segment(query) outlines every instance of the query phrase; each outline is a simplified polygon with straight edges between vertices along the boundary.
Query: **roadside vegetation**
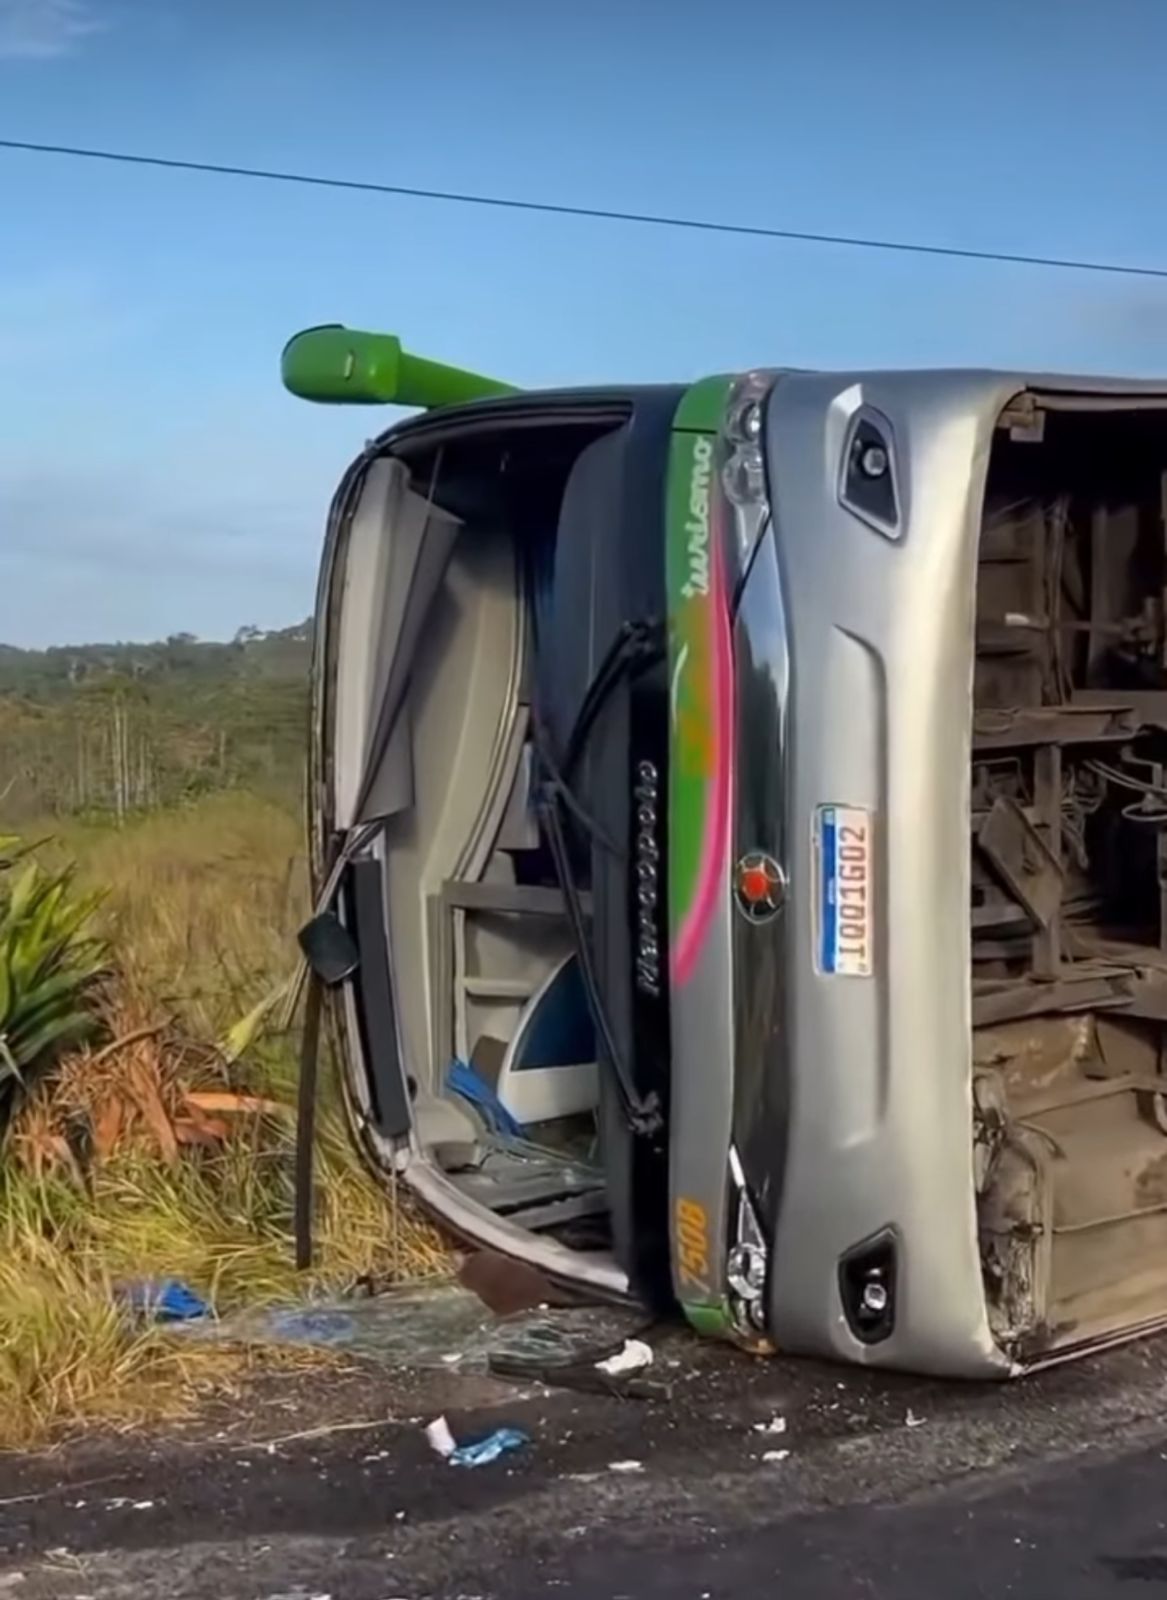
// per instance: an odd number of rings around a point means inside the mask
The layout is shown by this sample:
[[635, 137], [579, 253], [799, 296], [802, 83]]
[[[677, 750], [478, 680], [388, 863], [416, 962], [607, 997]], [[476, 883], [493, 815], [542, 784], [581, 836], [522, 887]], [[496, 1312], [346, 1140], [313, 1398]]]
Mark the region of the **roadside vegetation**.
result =
[[146, 1280], [177, 1279], [207, 1299], [216, 1311], [441, 1274], [446, 1264], [440, 1241], [403, 1201], [372, 1181], [348, 1143], [331, 1074], [324, 1072], [316, 1167], [316, 1269], [306, 1280], [294, 1272], [291, 1235], [296, 1041], [257, 1026], [295, 966], [294, 934], [308, 905], [297, 794], [258, 793], [235, 779], [164, 807], [63, 807], [40, 820], [6, 804], [0, 767], [0, 830], [19, 811], [20, 836], [0, 840], [0, 1445], [24, 1448], [84, 1422], [120, 1423], [189, 1412], [205, 1394], [288, 1357], [176, 1337], [131, 1310], [125, 1291]]

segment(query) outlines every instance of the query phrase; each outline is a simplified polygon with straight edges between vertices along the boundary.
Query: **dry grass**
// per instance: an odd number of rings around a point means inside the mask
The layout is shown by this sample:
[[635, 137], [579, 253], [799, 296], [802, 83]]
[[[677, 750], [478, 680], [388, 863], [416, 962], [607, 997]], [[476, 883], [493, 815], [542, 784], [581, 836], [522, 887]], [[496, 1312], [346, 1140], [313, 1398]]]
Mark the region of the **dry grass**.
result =
[[72, 827], [51, 847], [79, 860], [82, 880], [108, 891], [104, 914], [123, 977], [105, 996], [104, 1043], [76, 1052], [28, 1096], [10, 1129], [0, 1176], [0, 1448], [39, 1442], [64, 1426], [183, 1413], [198, 1403], [202, 1391], [236, 1379], [250, 1359], [242, 1352], [176, 1339], [132, 1321], [118, 1303], [116, 1287], [129, 1279], [179, 1277], [222, 1310], [343, 1289], [358, 1280], [431, 1277], [447, 1270], [447, 1258], [433, 1229], [370, 1178], [350, 1146], [334, 1086], [325, 1083], [318, 1132], [315, 1235], [318, 1266], [306, 1281], [293, 1270], [291, 1230], [295, 1063], [291, 1040], [270, 1038], [232, 1066], [213, 1045], [226, 1028], [287, 976], [306, 897], [296, 821], [261, 801], [229, 796], [118, 831]]
[[0, 1259], [0, 1446], [11, 1449], [38, 1446], [66, 1427], [88, 1423], [127, 1424], [188, 1414], [202, 1393], [234, 1380], [246, 1365], [245, 1353], [225, 1347], [188, 1347], [156, 1328], [137, 1326], [117, 1303], [112, 1282], [100, 1258], [57, 1243], [43, 1234], [44, 1197], [24, 1183], [5, 1181], [0, 1188], [4, 1208], [3, 1255]]
[[295, 959], [294, 934], [308, 913], [308, 890], [301, 823], [291, 812], [246, 793], [210, 797], [196, 806], [139, 820], [123, 829], [74, 823], [54, 828], [52, 848], [78, 862], [82, 882], [106, 891], [105, 923], [129, 987], [160, 1007], [177, 1009], [193, 1034], [214, 1039], [285, 975]]

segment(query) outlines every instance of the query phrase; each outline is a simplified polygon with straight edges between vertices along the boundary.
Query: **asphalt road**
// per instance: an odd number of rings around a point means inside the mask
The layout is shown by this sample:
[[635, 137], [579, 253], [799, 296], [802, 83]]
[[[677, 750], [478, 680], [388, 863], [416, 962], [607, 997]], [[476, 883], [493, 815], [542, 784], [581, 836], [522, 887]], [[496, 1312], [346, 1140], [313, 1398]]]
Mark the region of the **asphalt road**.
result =
[[[689, 1343], [660, 1358], [675, 1387], [669, 1403], [633, 1403], [544, 1390], [520, 1391], [479, 1378], [353, 1371], [346, 1379], [275, 1380], [243, 1406], [179, 1433], [85, 1442], [49, 1458], [0, 1461], [0, 1597], [4, 1600], [202, 1600], [420, 1600], [424, 1597], [692, 1597], [696, 1600], [784, 1591], [802, 1597], [878, 1596], [904, 1600], [1020, 1594], [1029, 1600], [1167, 1592], [1167, 1342], [1158, 1341], [1032, 1381], [989, 1389], [891, 1381], [785, 1362], [755, 1364]], [[441, 1408], [460, 1437], [510, 1422], [531, 1434], [527, 1450], [475, 1472], [450, 1468], [428, 1449], [421, 1424]]]
[[[711, 1537], [690, 1547], [661, 1546], [632, 1554], [591, 1551], [573, 1567], [568, 1584], [551, 1591], [569, 1600], [600, 1597], [755, 1596], [782, 1592], [807, 1600], [837, 1600], [843, 1596], [901, 1600], [968, 1600], [1015, 1595], [1031, 1600], [1095, 1600], [1167, 1593], [1167, 1457], [1158, 1445], [1090, 1464], [1063, 1465], [998, 1485], [970, 1483], [902, 1505], [875, 1504], [793, 1517], [743, 1536]], [[548, 1593], [535, 1583], [508, 1591], [515, 1594]]]

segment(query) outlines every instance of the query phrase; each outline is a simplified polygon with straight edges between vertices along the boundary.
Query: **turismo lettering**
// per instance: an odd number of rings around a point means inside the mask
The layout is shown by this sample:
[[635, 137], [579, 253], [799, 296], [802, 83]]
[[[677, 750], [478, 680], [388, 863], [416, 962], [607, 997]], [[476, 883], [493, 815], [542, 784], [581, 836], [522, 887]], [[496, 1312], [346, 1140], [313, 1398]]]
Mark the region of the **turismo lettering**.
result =
[[709, 438], [699, 435], [693, 446], [693, 465], [689, 491], [688, 519], [685, 525], [687, 544], [687, 579], [681, 590], [682, 596], [689, 600], [696, 595], [707, 596], [709, 591], [709, 576], [710, 504], [712, 480], [713, 444]]

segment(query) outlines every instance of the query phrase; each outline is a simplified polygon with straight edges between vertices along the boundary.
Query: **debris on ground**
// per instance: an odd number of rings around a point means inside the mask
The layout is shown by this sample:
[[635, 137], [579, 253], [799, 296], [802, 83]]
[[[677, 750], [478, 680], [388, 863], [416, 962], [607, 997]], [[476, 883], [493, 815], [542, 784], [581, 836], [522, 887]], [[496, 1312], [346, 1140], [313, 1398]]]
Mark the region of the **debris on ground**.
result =
[[926, 1419], [917, 1415], [909, 1408], [906, 1414], [905, 1420], [905, 1424], [910, 1430], [925, 1425]]
[[452, 1456], [457, 1446], [445, 1416], [442, 1415], [430, 1422], [425, 1431], [427, 1440], [433, 1450], [444, 1458]]
[[552, 1387], [625, 1399], [650, 1400], [668, 1400], [672, 1392], [670, 1385], [641, 1378], [634, 1374], [613, 1377], [598, 1369], [595, 1361], [549, 1361], [533, 1355], [515, 1355], [502, 1352], [491, 1352], [488, 1358], [488, 1371], [492, 1376], [517, 1381], [523, 1384], [539, 1382]]
[[462, 1286], [473, 1294], [495, 1315], [505, 1317], [558, 1305], [577, 1303], [569, 1300], [534, 1266], [491, 1251], [479, 1251], [467, 1257], [459, 1268], [458, 1279]]
[[763, 1462], [769, 1464], [777, 1464], [786, 1461], [790, 1456], [792, 1452], [788, 1449], [766, 1451], [762, 1458]]
[[784, 1435], [787, 1430], [787, 1423], [784, 1416], [776, 1416], [768, 1422], [755, 1423], [753, 1431], [760, 1434], [775, 1435]]
[[528, 1330], [529, 1334], [520, 1347], [492, 1348], [487, 1359], [490, 1375], [526, 1383], [541, 1382], [548, 1386], [627, 1399], [668, 1400], [673, 1392], [670, 1383], [638, 1376], [655, 1360], [653, 1347], [642, 1338], [627, 1334], [618, 1338], [596, 1339], [605, 1329], [598, 1309], [589, 1311], [590, 1327], [583, 1326], [574, 1338], [561, 1318], [546, 1317]]
[[459, 1446], [449, 1458], [451, 1465], [475, 1467], [490, 1463], [502, 1455], [521, 1448], [530, 1442], [528, 1435], [518, 1429], [505, 1427], [496, 1430], [483, 1439]]
[[640, 1339], [631, 1338], [625, 1340], [621, 1350], [604, 1360], [596, 1361], [595, 1366], [598, 1371], [612, 1377], [622, 1376], [642, 1370], [652, 1364], [654, 1357], [653, 1348]]
[[343, 1346], [347, 1355], [368, 1360], [385, 1370], [457, 1371], [460, 1376], [503, 1376], [529, 1383], [561, 1365], [584, 1364], [595, 1392], [625, 1394], [625, 1386], [645, 1382], [639, 1378], [612, 1379], [594, 1369], [593, 1362], [619, 1350], [636, 1326], [643, 1327], [643, 1313], [631, 1308], [593, 1307], [553, 1308], [501, 1318], [487, 1313], [481, 1300], [457, 1284], [449, 1282], [388, 1289], [380, 1294], [314, 1296], [294, 1306], [249, 1306], [177, 1327], [185, 1336], [242, 1345], [292, 1345]]
[[615, 1473], [624, 1474], [637, 1474], [644, 1471], [643, 1463], [638, 1460], [624, 1460], [609, 1463], [609, 1470]]
[[280, 1310], [271, 1313], [270, 1324], [275, 1337], [279, 1342], [301, 1343], [313, 1346], [331, 1346], [350, 1343], [354, 1336], [355, 1328], [353, 1318], [344, 1311], [325, 1307], [310, 1307]]
[[528, 1435], [518, 1429], [506, 1427], [496, 1429], [481, 1439], [458, 1445], [444, 1415], [433, 1420], [426, 1428], [426, 1436], [431, 1448], [453, 1466], [477, 1467], [494, 1461], [504, 1454], [521, 1448], [530, 1442]]
[[120, 1289], [118, 1297], [128, 1309], [148, 1319], [162, 1323], [191, 1321], [207, 1317], [211, 1311], [208, 1303], [186, 1284], [174, 1279], [145, 1279], [124, 1284]]

